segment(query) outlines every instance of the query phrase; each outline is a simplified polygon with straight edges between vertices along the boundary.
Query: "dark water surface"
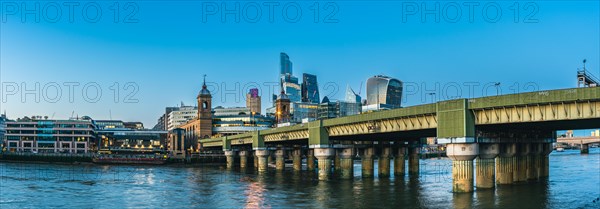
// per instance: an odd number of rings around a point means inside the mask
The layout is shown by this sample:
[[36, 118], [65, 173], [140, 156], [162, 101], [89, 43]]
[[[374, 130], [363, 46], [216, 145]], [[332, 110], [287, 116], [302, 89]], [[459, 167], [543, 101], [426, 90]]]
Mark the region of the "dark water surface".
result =
[[600, 149], [592, 148], [589, 155], [581, 155], [578, 150], [567, 150], [561, 153], [553, 152], [550, 156], [550, 178], [516, 185], [500, 186], [495, 189], [479, 190], [469, 194], [455, 194], [451, 192], [451, 161], [445, 158], [421, 160], [421, 175], [417, 178], [384, 178], [361, 179], [360, 161], [355, 161], [355, 178], [351, 180], [334, 180], [323, 182], [316, 180], [315, 173], [304, 171], [299, 173], [293, 172], [290, 166], [283, 172], [270, 171], [265, 175], [257, 175], [252, 168], [242, 171], [238, 169], [229, 171], [220, 166], [111, 166], [89, 165], [68, 165], [0, 162], [0, 208], [38, 208], [42, 207], [83, 208], [216, 208], [264, 207], [309, 208], [526, 208], [600, 208]]

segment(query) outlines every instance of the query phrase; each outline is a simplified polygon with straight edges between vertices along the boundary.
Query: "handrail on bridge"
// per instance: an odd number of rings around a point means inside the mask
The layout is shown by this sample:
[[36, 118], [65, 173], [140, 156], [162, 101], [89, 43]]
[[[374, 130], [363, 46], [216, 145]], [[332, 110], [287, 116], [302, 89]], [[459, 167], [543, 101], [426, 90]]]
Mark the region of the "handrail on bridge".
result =
[[587, 79], [588, 79], [593, 82], [597, 84], [600, 84], [600, 79], [599, 79], [592, 74], [586, 69], [581, 69], [583, 70], [578, 70], [577, 73], [578, 76], [583, 76]]

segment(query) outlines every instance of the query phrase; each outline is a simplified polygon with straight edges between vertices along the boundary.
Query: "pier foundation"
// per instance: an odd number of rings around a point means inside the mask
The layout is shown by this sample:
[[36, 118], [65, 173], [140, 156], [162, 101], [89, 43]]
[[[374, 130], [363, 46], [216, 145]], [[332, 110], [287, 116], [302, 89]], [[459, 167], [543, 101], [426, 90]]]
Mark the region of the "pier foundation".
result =
[[528, 156], [527, 180], [537, 180], [539, 176], [538, 172], [540, 171], [539, 167], [540, 165], [539, 160], [543, 150], [542, 145], [543, 144], [537, 143], [530, 145], [530, 153]]
[[549, 172], [549, 154], [553, 151], [551, 143], [543, 143], [542, 146], [542, 153], [540, 157], [540, 170], [539, 177], [548, 177], [550, 173]]
[[335, 153], [334, 149], [328, 148], [315, 148], [314, 150], [314, 154], [318, 161], [318, 179], [321, 180], [328, 180], [330, 176], [331, 172], [332, 164], [331, 159]]
[[340, 173], [339, 172], [341, 169], [341, 164], [340, 159], [341, 161], [340, 154], [341, 150], [339, 149], [334, 149], [335, 153], [333, 165], [335, 174], [336, 173]]
[[589, 145], [587, 144], [581, 144], [581, 146], [580, 153], [583, 154], [589, 154]]
[[516, 172], [513, 173], [513, 182], [523, 182], [527, 181], [527, 166], [528, 168], [527, 159], [528, 154], [529, 156], [530, 144], [526, 143], [522, 143], [524, 144], [517, 144], [517, 153], [515, 157], [514, 156], [516, 167]]
[[388, 144], [388, 147], [382, 147], [380, 153], [379, 152], [378, 167], [378, 176], [381, 177], [389, 177], [390, 175], [390, 161], [391, 149]]
[[234, 159], [235, 151], [226, 150], [228, 151], [224, 151], [224, 153], [226, 157], [226, 167], [229, 169], [233, 168], [234, 164]]
[[459, 193], [466, 192], [471, 192], [474, 190], [473, 183], [473, 160], [478, 156], [479, 152], [479, 144], [475, 143], [469, 144], [463, 143], [457, 144], [447, 144], [447, 155], [452, 161], [453, 192]]
[[494, 144], [481, 143], [479, 146], [479, 156], [476, 161], [476, 188], [495, 188], [495, 159], [497, 155], [498, 157], [499, 151], [499, 144]]
[[301, 148], [297, 147], [299, 148], [295, 148], [292, 152], [293, 166], [293, 170], [296, 171], [301, 171], [302, 167], [302, 152]]
[[340, 170], [339, 175], [340, 173], [340, 178], [345, 179], [352, 179], [354, 176], [354, 169], [353, 165], [354, 165], [353, 161], [354, 153], [354, 149], [352, 148], [345, 148], [340, 150], [335, 154], [340, 156]]
[[283, 171], [285, 167], [285, 150], [282, 148], [281, 148], [275, 151], [275, 164], [276, 170]]
[[240, 168], [245, 168], [247, 167], [248, 151], [239, 151], [240, 161]]
[[405, 175], [405, 164], [406, 148], [404, 147], [397, 147], [395, 152], [394, 161], [394, 176], [399, 177], [404, 177]]
[[307, 159], [307, 170], [312, 171], [316, 170], [315, 169], [315, 160], [314, 151], [313, 149], [309, 149], [307, 152], [306, 161]]
[[361, 155], [362, 171], [362, 177], [365, 178], [369, 178], [374, 176], [374, 148], [364, 148], [362, 151]]
[[419, 176], [419, 157], [420, 147], [411, 147], [410, 149], [408, 163], [409, 175]]
[[258, 169], [258, 157], [256, 156], [256, 152], [253, 152], [254, 161], [253, 162], [254, 169]]
[[255, 150], [255, 155], [256, 155], [258, 171], [261, 172], [266, 172], [268, 169], [268, 161], [269, 151], [264, 149], [260, 149], [262, 150]]
[[503, 143], [499, 145], [500, 151], [496, 161], [496, 182], [498, 185], [505, 184], [512, 184], [514, 180], [513, 179], [513, 173], [515, 170], [514, 161], [514, 157], [517, 151], [516, 144], [514, 143]]

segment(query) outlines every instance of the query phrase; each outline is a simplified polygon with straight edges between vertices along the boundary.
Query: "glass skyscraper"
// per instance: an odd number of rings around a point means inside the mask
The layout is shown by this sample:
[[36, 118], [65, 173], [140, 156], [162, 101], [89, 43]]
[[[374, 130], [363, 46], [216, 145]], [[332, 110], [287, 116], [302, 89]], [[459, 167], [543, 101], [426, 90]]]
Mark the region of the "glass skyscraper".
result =
[[289, 58], [287, 54], [282, 52], [280, 55], [280, 61], [281, 65], [280, 74], [280, 81], [283, 87], [286, 94], [289, 98], [291, 102], [301, 102], [301, 87], [298, 82], [298, 78], [292, 75], [293, 70], [292, 69], [292, 63]]
[[401, 101], [403, 89], [403, 84], [400, 80], [386, 76], [381, 75], [377, 75], [368, 79], [366, 88], [367, 94], [367, 105], [375, 105], [384, 104], [396, 108], [401, 107]]
[[353, 91], [351, 87], [348, 85], [346, 89], [345, 101], [349, 103], [361, 103], [361, 97]]
[[302, 90], [302, 102], [315, 103], [320, 103], [320, 95], [319, 95], [317, 79], [316, 75], [315, 75], [304, 73], [303, 76]]
[[292, 75], [292, 62], [291, 62], [289, 57], [286, 53], [282, 52], [280, 54], [280, 74], [281, 76], [285, 76], [287, 74]]

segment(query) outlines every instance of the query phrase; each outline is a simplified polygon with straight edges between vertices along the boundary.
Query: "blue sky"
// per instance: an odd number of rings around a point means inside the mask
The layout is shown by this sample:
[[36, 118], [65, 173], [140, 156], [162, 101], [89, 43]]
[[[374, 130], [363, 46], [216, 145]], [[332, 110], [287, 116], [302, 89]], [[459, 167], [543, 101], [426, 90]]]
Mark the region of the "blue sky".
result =
[[[571, 88], [576, 86], [575, 73], [583, 58], [587, 58], [587, 68], [598, 75], [600, 70], [600, 6], [598, 1], [543, 1], [530, 5], [525, 2], [504, 1], [494, 2], [485, 16], [482, 8], [489, 2], [481, 2], [474, 9], [473, 21], [468, 20], [468, 8], [459, 1], [461, 16], [453, 22], [457, 10], [450, 2], [366, 1], [340, 1], [330, 5], [318, 1], [319, 18], [315, 23], [315, 1], [296, 1], [302, 14], [298, 22], [285, 21], [282, 9], [290, 2], [281, 2], [274, 10], [272, 22], [268, 20], [268, 9], [262, 2], [240, 1], [241, 14], [239, 23], [233, 15], [227, 15], [224, 23], [221, 18], [222, 7], [234, 8], [236, 2], [166, 1], [138, 1], [133, 5], [119, 4], [119, 20], [115, 24], [112, 2], [99, 1], [102, 17], [95, 24], [84, 20], [82, 9], [86, 2], [75, 8], [74, 21], [69, 23], [66, 6], [62, 8], [63, 14], [56, 23], [47, 21], [55, 16], [47, 2], [40, 2], [40, 8], [50, 8], [48, 14], [41, 14], [40, 21], [36, 22], [33, 15], [26, 15], [22, 22], [22, 9], [14, 14], [3, 1], [0, 29], [0, 76], [3, 98], [0, 111], [6, 111], [10, 118], [35, 115], [43, 115], [67, 118], [73, 113], [100, 119], [109, 118], [143, 122], [148, 127], [152, 127], [166, 106], [173, 106], [183, 102], [193, 105], [202, 82], [202, 75], [206, 74], [212, 88], [219, 85], [219, 91], [214, 90], [214, 106], [245, 106], [243, 87], [257, 82], [262, 88], [263, 108], [271, 105], [268, 87], [278, 80], [279, 52], [286, 52], [293, 62], [294, 74], [299, 77], [305, 72], [318, 75], [321, 95], [341, 99], [347, 84], [358, 92], [362, 83], [370, 76], [384, 74], [403, 80], [410, 89], [404, 101], [406, 106], [446, 99], [452, 96], [470, 97], [496, 94], [496, 89], [488, 87], [490, 83], [501, 82], [502, 93], [520, 92], [535, 89]], [[440, 22], [430, 13], [423, 21], [421, 11], [434, 8], [436, 3], [440, 5]], [[261, 5], [262, 17], [256, 22], [247, 21], [255, 16], [253, 5]], [[37, 93], [23, 95], [23, 85], [33, 90], [37, 82], [41, 86]], [[86, 85], [103, 89], [99, 98], [92, 87], [84, 97], [82, 88]], [[138, 9], [133, 16], [137, 23], [127, 23], [123, 20], [134, 8]], [[63, 82], [78, 82], [70, 102], [69, 88]], [[126, 97], [135, 88], [123, 89], [128, 82], [138, 88], [133, 97]], [[208, 4], [218, 6], [215, 16], [206, 11]], [[503, 12], [497, 21], [489, 21], [495, 15], [492, 8]], [[416, 5], [416, 14], [406, 12], [409, 5]], [[288, 7], [287, 19], [295, 16], [293, 7]], [[20, 90], [15, 93], [8, 89], [16, 85]], [[431, 98], [427, 92], [436, 92], [437, 98]], [[57, 98], [56, 85], [63, 94]], [[334, 15], [325, 22], [325, 17], [335, 11]], [[517, 3], [518, 21], [514, 21]], [[114, 89], [118, 86], [120, 90], [117, 96]], [[35, 2], [25, 2], [31, 8]], [[471, 94], [469, 85], [476, 91]], [[34, 101], [37, 94], [41, 101]], [[222, 91], [223, 86], [230, 91]]]

